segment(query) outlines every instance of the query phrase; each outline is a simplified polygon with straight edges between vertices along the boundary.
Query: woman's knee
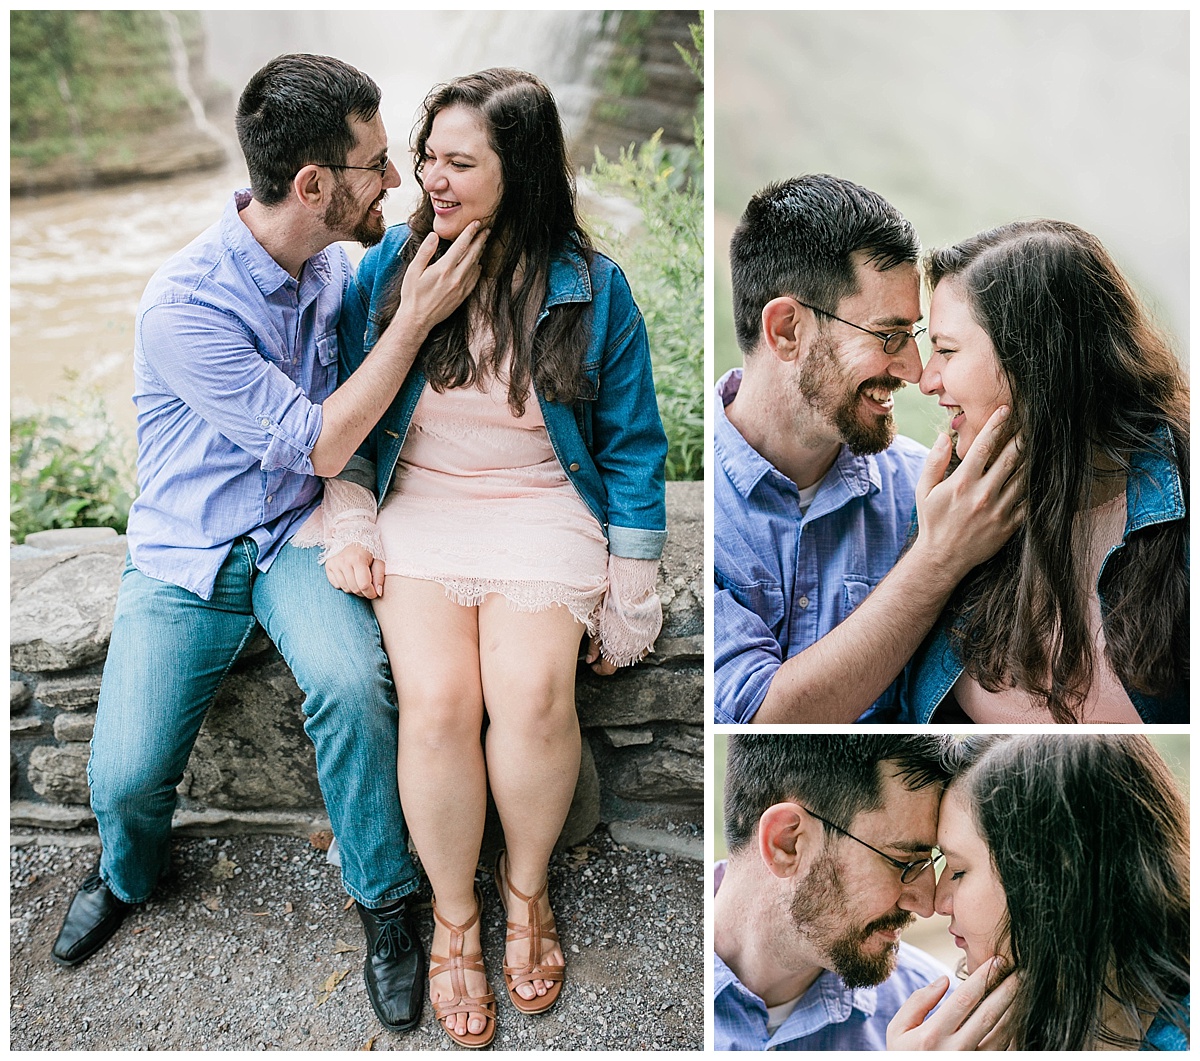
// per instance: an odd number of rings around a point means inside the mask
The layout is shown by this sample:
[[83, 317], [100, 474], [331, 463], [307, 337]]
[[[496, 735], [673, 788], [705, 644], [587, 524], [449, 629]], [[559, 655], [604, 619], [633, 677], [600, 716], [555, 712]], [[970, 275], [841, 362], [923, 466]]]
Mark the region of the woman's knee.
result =
[[573, 680], [565, 681], [562, 675], [549, 670], [530, 669], [521, 674], [490, 682], [488, 686], [487, 707], [491, 723], [526, 732], [532, 737], [556, 734], [578, 729]]
[[398, 689], [401, 742], [409, 749], [420, 748], [431, 751], [440, 751], [464, 746], [464, 742], [478, 742], [482, 728], [483, 710], [482, 696], [477, 683], [448, 677], [444, 680], [410, 680], [400, 682]]

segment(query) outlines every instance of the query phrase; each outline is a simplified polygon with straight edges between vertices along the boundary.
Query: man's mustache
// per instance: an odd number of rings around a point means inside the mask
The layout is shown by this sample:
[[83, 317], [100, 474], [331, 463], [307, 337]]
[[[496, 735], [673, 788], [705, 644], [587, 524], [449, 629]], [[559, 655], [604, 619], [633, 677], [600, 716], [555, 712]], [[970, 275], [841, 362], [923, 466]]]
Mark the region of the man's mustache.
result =
[[861, 932], [861, 938], [865, 940], [876, 932], [882, 931], [903, 930], [913, 923], [915, 916], [911, 911], [898, 910], [868, 924]]

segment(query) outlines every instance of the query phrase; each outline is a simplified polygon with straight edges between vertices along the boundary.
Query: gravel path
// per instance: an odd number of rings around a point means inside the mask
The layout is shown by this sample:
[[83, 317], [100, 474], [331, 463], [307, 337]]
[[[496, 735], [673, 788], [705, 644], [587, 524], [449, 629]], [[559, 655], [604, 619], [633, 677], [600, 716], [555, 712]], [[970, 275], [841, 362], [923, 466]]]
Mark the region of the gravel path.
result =
[[[456, 1049], [436, 1025], [427, 1002], [419, 1028], [402, 1036], [384, 1029], [372, 1012], [361, 973], [364, 937], [354, 908], [346, 909], [338, 871], [305, 839], [261, 836], [176, 841], [173, 876], [95, 957], [71, 970], [52, 964], [48, 954], [74, 890], [98, 858], [96, 846], [75, 847], [16, 840], [11, 850], [11, 1049], [219, 1049]], [[601, 829], [582, 846], [555, 858], [551, 866], [551, 893], [568, 962], [567, 984], [556, 1008], [541, 1017], [522, 1016], [511, 1004], [501, 982], [504, 916], [491, 882], [484, 883], [484, 950], [499, 1008], [497, 1049], [701, 1049], [703, 1045], [703, 866], [700, 862], [621, 847]], [[431, 932], [428, 887], [417, 893], [426, 952]]]

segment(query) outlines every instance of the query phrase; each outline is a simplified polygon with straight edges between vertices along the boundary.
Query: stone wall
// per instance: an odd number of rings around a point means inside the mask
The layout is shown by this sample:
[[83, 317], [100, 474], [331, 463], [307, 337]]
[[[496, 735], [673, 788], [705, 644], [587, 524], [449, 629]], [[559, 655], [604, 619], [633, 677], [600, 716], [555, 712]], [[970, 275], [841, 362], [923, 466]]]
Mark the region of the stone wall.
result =
[[[576, 690], [584, 739], [582, 775], [562, 842], [578, 843], [603, 820], [615, 830], [677, 830], [698, 838], [703, 794], [703, 483], [679, 483], [667, 485], [669, 538], [660, 567], [659, 590], [664, 606], [664, 627], [654, 653], [640, 665], [601, 679], [581, 665]], [[126, 545], [113, 531], [45, 532], [11, 549], [11, 809], [13, 827], [93, 828], [85, 766]], [[302, 696], [283, 660], [260, 630], [227, 677], [206, 720], [180, 787], [176, 828], [203, 834], [248, 830], [308, 833], [327, 826], [316, 777], [312, 747], [303, 731]]]

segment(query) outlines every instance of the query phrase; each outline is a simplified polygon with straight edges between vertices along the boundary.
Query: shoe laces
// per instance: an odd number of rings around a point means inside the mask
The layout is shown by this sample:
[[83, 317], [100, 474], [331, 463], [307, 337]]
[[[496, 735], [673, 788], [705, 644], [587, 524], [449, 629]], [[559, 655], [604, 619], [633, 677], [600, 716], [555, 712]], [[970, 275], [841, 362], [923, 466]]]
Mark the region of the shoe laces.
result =
[[85, 878], [81, 885], [81, 890], [91, 893], [96, 891], [103, 886], [103, 882], [98, 870]]
[[375, 941], [373, 951], [375, 955], [385, 959], [397, 958], [401, 955], [411, 950], [414, 944], [406, 923], [406, 912], [403, 908], [391, 917], [375, 916], [380, 929]]

